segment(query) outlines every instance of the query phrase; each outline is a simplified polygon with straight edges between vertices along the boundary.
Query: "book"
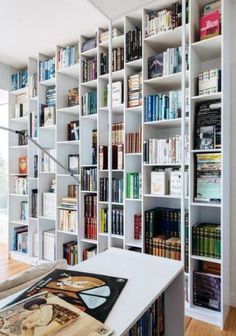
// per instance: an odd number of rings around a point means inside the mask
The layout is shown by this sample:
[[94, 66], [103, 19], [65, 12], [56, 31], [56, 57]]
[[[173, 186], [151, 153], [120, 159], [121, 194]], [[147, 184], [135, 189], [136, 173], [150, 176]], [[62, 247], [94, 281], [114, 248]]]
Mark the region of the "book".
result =
[[38, 216], [38, 189], [32, 189], [31, 192], [31, 217], [33, 218], [37, 218]]
[[142, 214], [140, 213], [136, 213], [138, 214], [134, 214], [134, 237], [132, 237], [136, 240], [140, 240], [142, 235]]
[[13, 232], [13, 250], [22, 253], [28, 253], [28, 227], [26, 226], [22, 226], [18, 227], [14, 227]]
[[92, 114], [96, 114], [97, 112], [97, 91], [90, 91], [92, 92], [88, 92], [83, 95], [82, 94], [81, 101], [81, 110], [82, 116], [90, 115]]
[[219, 1], [214, 2], [217, 5], [211, 5], [213, 4], [207, 5], [205, 6], [202, 13], [200, 17], [200, 40], [203, 40], [211, 38], [217, 36], [221, 34], [221, 5]]
[[84, 249], [83, 254], [83, 260], [86, 260], [93, 257], [93, 256], [97, 255], [97, 247], [95, 246], [94, 246]]
[[100, 170], [104, 170], [108, 169], [108, 146], [104, 146], [100, 145], [99, 148], [99, 168]]
[[73, 174], [79, 174], [80, 168], [79, 154], [69, 154], [68, 157], [68, 170]]
[[115, 203], [123, 203], [123, 196], [124, 184], [123, 177], [121, 178], [112, 178], [112, 202]]
[[142, 195], [142, 177], [141, 173], [135, 172], [127, 172], [126, 175], [126, 197], [129, 199], [141, 199]]
[[55, 219], [56, 217], [56, 196], [55, 192], [44, 192], [43, 195], [43, 207], [42, 212], [43, 210], [43, 216], [49, 218]]
[[130, 30], [127, 32], [126, 33], [126, 62], [129, 62], [142, 58], [142, 29], [138, 28], [140, 27], [135, 26], [134, 29]]
[[142, 72], [138, 72], [140, 73], [137, 73], [128, 77], [128, 107], [133, 107], [142, 105]]
[[97, 164], [97, 138], [98, 136], [97, 129], [93, 129], [92, 132], [92, 164], [95, 165]]
[[43, 259], [50, 261], [54, 261], [56, 257], [56, 255], [55, 248], [56, 250], [55, 243], [55, 230], [49, 230], [47, 231], [43, 231]]
[[27, 99], [28, 99], [26, 94], [20, 94], [16, 96], [15, 110], [13, 111], [15, 112], [14, 115], [15, 118], [19, 118], [24, 117], [28, 115], [28, 108]]
[[112, 234], [119, 235], [123, 235], [124, 233], [124, 224], [123, 222], [124, 218], [123, 209], [112, 209], [111, 212], [111, 230]]
[[34, 159], [33, 172], [33, 176], [34, 178], [38, 178], [38, 155], [34, 155]]
[[152, 171], [151, 174], [151, 194], [156, 195], [166, 195], [167, 193], [168, 188], [167, 183], [167, 175], [166, 171]]
[[[42, 279], [19, 295], [13, 302], [14, 303], [30, 298], [34, 295], [45, 293], [45, 291], [58, 297], [63, 300], [64, 304], [68, 303], [90, 315], [92, 317], [102, 322], [104, 322], [109, 314], [127, 282], [127, 279], [120, 277], [114, 277], [100, 274], [96, 274], [62, 269], [57, 269], [48, 274]], [[85, 333], [84, 336], [89, 335]]]
[[84, 83], [88, 81], [96, 80], [97, 78], [97, 57], [94, 57], [90, 59], [84, 59], [82, 62], [82, 82]]
[[66, 68], [75, 64], [78, 62], [78, 46], [76, 45], [72, 45], [74, 46], [58, 47], [57, 54], [57, 69], [59, 70], [65, 68]]
[[[107, 42], [109, 38], [109, 30], [101, 30], [99, 36], [99, 42], [102, 43]], [[117, 27], [113, 27], [112, 30], [112, 37], [113, 39], [123, 34], [118, 30], [118, 28]]]
[[68, 90], [68, 107], [76, 106], [79, 105], [79, 97], [80, 99], [79, 92], [79, 88], [77, 87], [73, 88], [72, 88]]
[[[78, 230], [77, 231], [78, 221], [78, 213], [74, 207], [74, 202], [71, 206], [71, 209], [69, 209], [70, 207], [70, 203], [62, 203], [61, 206], [63, 208], [59, 208], [59, 230], [62, 231], [66, 232], [75, 233], [76, 234]], [[68, 207], [68, 209], [64, 209], [63, 207]]]
[[44, 117], [44, 121], [43, 125], [40, 126], [45, 127], [55, 125], [56, 119], [55, 121], [56, 115], [56, 111], [55, 107], [44, 107], [43, 111]]
[[67, 264], [73, 266], [78, 264], [78, 245], [77, 241], [69, 241], [71, 242], [64, 243], [63, 246], [63, 258], [67, 260]]
[[[112, 106], [122, 105], [124, 96], [123, 93], [123, 82], [121, 81], [117, 81], [112, 83]], [[108, 83], [106, 87], [104, 87], [104, 107], [106, 107], [108, 106], [109, 96], [109, 85]]]
[[28, 171], [28, 158], [25, 156], [21, 156], [23, 157], [19, 157], [19, 174], [26, 175], [27, 175]]
[[67, 137], [68, 141], [78, 141], [80, 139], [79, 124], [79, 120], [74, 120], [76, 121], [70, 121], [70, 123], [68, 125], [68, 135]]
[[97, 195], [85, 195], [84, 198], [84, 237], [88, 239], [96, 240], [97, 238]]
[[125, 136], [125, 153], [141, 153], [142, 149], [142, 126], [138, 126], [138, 131], [134, 133], [126, 133]]
[[215, 93], [221, 92], [221, 69], [211, 69], [200, 73], [198, 76], [198, 95], [214, 94]]
[[81, 170], [81, 190], [86, 191], [97, 191], [97, 168], [83, 167]]
[[45, 60], [40, 60], [39, 63], [39, 82], [51, 79], [55, 77], [55, 56], [50, 58], [49, 58]]
[[11, 90], [13, 91], [18, 90], [24, 88], [26, 88], [28, 85], [28, 70], [26, 69], [24, 69], [20, 71], [11, 75]]
[[103, 233], [108, 233], [108, 208], [101, 208], [100, 213], [100, 232]]

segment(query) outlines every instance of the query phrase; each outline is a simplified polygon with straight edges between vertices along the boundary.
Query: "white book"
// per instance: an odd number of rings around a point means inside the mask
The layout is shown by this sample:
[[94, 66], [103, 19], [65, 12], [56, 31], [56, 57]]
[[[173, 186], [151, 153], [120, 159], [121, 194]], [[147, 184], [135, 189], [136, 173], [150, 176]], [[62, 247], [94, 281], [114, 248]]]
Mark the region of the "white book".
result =
[[54, 219], [56, 218], [56, 195], [55, 193], [45, 192], [47, 193], [43, 193], [43, 216], [46, 217]]
[[166, 195], [167, 189], [167, 175], [165, 171], [152, 171], [151, 174], [151, 194], [156, 195]]
[[51, 231], [44, 231], [43, 234], [43, 257], [45, 260], [54, 261], [55, 259], [55, 231], [53, 230], [49, 230]]
[[181, 171], [172, 171], [170, 174], [170, 194], [173, 195], [179, 196], [183, 193], [181, 193], [182, 186], [181, 182], [182, 178], [181, 178], [182, 176]]

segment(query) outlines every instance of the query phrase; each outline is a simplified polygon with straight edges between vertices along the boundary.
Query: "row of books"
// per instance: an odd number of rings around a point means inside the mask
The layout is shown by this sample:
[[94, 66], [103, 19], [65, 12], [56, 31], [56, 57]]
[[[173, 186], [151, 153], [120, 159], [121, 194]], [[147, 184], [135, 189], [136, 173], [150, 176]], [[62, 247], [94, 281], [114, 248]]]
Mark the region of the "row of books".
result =
[[128, 77], [128, 107], [133, 107], [142, 105], [142, 72], [139, 72], [139, 73], [132, 75]]
[[[162, 94], [149, 95], [144, 97], [144, 121], [147, 122], [163, 120], [175, 119], [181, 117], [181, 91], [170, 91], [166, 94], [160, 93]], [[189, 96], [188, 89], [186, 89], [186, 108], [185, 106], [186, 116], [189, 109], [189, 102], [188, 100]]]
[[13, 250], [22, 253], [28, 253], [28, 227], [26, 226], [22, 226], [18, 227], [14, 227], [13, 232]]
[[27, 177], [15, 176], [14, 179], [14, 192], [15, 194], [26, 195], [28, 194], [28, 179]]
[[68, 67], [77, 63], [78, 61], [78, 46], [68, 46], [64, 48], [58, 48], [57, 57], [57, 64], [58, 70]]
[[214, 100], [212, 101], [204, 102], [196, 106], [195, 121], [195, 129], [194, 142], [195, 149], [205, 150], [220, 149], [221, 147], [221, 100]]
[[100, 215], [100, 232], [103, 233], [108, 233], [108, 208], [101, 208]]
[[55, 77], [55, 57], [53, 57], [43, 61], [39, 61], [39, 82], [51, 79]]
[[18, 134], [18, 144], [19, 146], [23, 146], [28, 144], [28, 130], [22, 130], [20, 134]]
[[146, 14], [145, 35], [147, 37], [157, 34], [160, 32], [168, 31], [169, 30], [174, 29], [182, 25], [182, 7], [180, 3], [178, 2], [174, 2], [176, 3], [171, 4], [169, 8], [164, 9], [160, 11], [151, 11], [147, 13]]
[[97, 129], [93, 129], [92, 132], [92, 164], [96, 165], [97, 163], [97, 146], [98, 140], [97, 142], [98, 136], [98, 134]]
[[56, 107], [54, 106], [49, 106], [42, 104], [41, 103], [40, 118], [40, 127], [46, 127], [51, 126], [56, 124]]
[[153, 335], [160, 336], [164, 336], [165, 334], [165, 297], [163, 293], [150, 307], [144, 314], [132, 327], [129, 331], [127, 335], [128, 336]]
[[163, 257], [176, 260], [181, 260], [181, 241], [179, 237], [172, 237], [164, 235], [156, 235], [158, 236], [152, 238], [149, 242], [148, 249], [149, 254], [156, 256]]
[[[41, 170], [42, 172], [55, 173], [56, 171], [56, 165], [55, 163], [46, 153], [42, 152], [41, 155]], [[46, 149], [46, 150], [51, 156], [55, 157], [55, 149]]]
[[138, 128], [138, 131], [134, 133], [126, 133], [125, 136], [125, 152], [128, 153], [141, 153], [142, 149], [142, 128], [140, 125]]
[[138, 172], [130, 172], [126, 173], [126, 197], [129, 199], [141, 199], [142, 197], [142, 174]]
[[198, 95], [212, 94], [216, 93], [221, 92], [221, 69], [211, 69], [201, 72], [198, 76]]
[[[106, 31], [101, 31], [99, 34], [99, 43], [103, 43], [108, 41], [109, 39], [109, 30], [104, 30]], [[122, 33], [117, 29], [119, 28], [113, 27], [112, 32], [112, 37], [113, 39], [121, 35]]]
[[34, 98], [38, 96], [38, 77], [37, 73], [35, 73], [29, 76], [29, 81], [28, 85], [29, 89], [28, 88], [29, 92], [29, 98]]
[[[182, 47], [177, 47], [175, 48], [169, 48], [165, 51], [164, 52], [158, 53], [148, 58], [148, 79], [165, 76], [181, 72], [182, 68]], [[187, 69], [189, 65], [189, 49], [187, 45], [186, 47], [186, 56], [185, 54]]]
[[81, 190], [90, 191], [96, 191], [97, 189], [97, 168], [93, 168], [87, 167], [81, 169]]
[[77, 233], [78, 218], [78, 214], [76, 210], [72, 209], [73, 210], [60, 209], [59, 212], [59, 230], [67, 232]]
[[38, 216], [38, 189], [32, 189], [31, 192], [31, 217], [33, 218], [37, 218]]
[[197, 153], [196, 156], [195, 179], [195, 195], [194, 199], [196, 202], [211, 203], [221, 203], [221, 173], [222, 157], [221, 153]]
[[100, 178], [99, 183], [100, 184], [99, 187], [99, 200], [102, 202], [108, 202], [108, 190], [109, 192], [108, 183], [108, 178], [106, 177], [104, 178]]
[[[114, 48], [112, 51], [112, 72], [118, 71], [123, 69], [124, 67], [124, 48], [119, 48], [121, 47], [117, 48]], [[103, 75], [108, 73], [109, 71], [109, 66], [108, 53], [106, 52], [102, 52], [100, 55], [100, 75]]]
[[137, 26], [132, 30], [128, 31], [126, 34], [126, 61], [129, 62], [142, 58], [142, 30], [138, 27]]
[[111, 217], [112, 221], [111, 230], [112, 234], [121, 235], [125, 234], [124, 233], [124, 218], [123, 209], [112, 209], [111, 213]]
[[72, 122], [71, 120], [67, 127], [68, 132], [67, 133], [67, 140], [70, 141], [78, 141], [80, 139], [79, 124], [79, 120], [73, 120]]
[[122, 122], [118, 123], [113, 123], [112, 126], [112, 145], [116, 145], [123, 144], [124, 142], [124, 123]]
[[136, 240], [140, 240], [141, 239], [142, 231], [142, 214], [140, 213], [136, 213], [138, 214], [134, 214], [134, 237], [132, 237]]
[[213, 258], [220, 259], [221, 257], [221, 229], [220, 225], [216, 224], [208, 223], [201, 223], [192, 227], [192, 251], [193, 255], [195, 255]]
[[93, 256], [97, 255], [97, 247], [95, 246], [91, 246], [91, 247], [84, 249], [83, 254], [83, 260], [86, 260], [93, 257]]
[[79, 88], [77, 87], [73, 87], [75, 88], [70, 88], [68, 91], [68, 107], [77, 106], [79, 105], [79, 99], [80, 97], [79, 92]]
[[45, 96], [46, 98], [46, 105], [49, 107], [55, 107], [56, 105], [56, 86], [54, 85], [55, 86], [50, 86], [46, 88]]
[[91, 91], [93, 92], [88, 92], [83, 95], [82, 94], [81, 101], [81, 105], [82, 103], [81, 110], [82, 116], [90, 115], [92, 114], [96, 114], [97, 112], [97, 91]]
[[[124, 97], [123, 92], [123, 82], [121, 81], [117, 81], [112, 83], [112, 106], [115, 106], [123, 104]], [[109, 84], [108, 82], [107, 86], [104, 86], [103, 93], [103, 103], [104, 107], [106, 107], [108, 106], [109, 90]]]
[[84, 198], [84, 218], [97, 218], [97, 196], [95, 195], [85, 195]]
[[122, 170], [124, 167], [124, 148], [123, 144], [120, 144], [116, 145], [112, 145], [112, 169], [117, 170]]
[[108, 146], [104, 146], [100, 145], [99, 148], [99, 168], [100, 170], [104, 170], [108, 169]]
[[123, 195], [124, 185], [123, 178], [112, 178], [112, 202], [117, 203], [123, 203]]
[[215, 1], [213, 2], [208, 4], [204, 6], [200, 16], [200, 40], [203, 40], [217, 36], [221, 34], [221, 1]]
[[[155, 168], [151, 173], [151, 194], [153, 195], [157, 195], [161, 196], [165, 195], [180, 196], [182, 195], [182, 174], [181, 170], [177, 169], [167, 168], [163, 169]], [[188, 196], [188, 171], [185, 171], [184, 177], [185, 181], [185, 197]]]
[[24, 88], [28, 86], [28, 70], [26, 69], [23, 70], [18, 72], [11, 75], [11, 89], [12, 91]]
[[77, 241], [69, 241], [71, 242], [64, 243], [63, 246], [63, 259], [65, 259], [67, 260], [67, 264], [73, 266], [78, 264], [78, 245]]
[[21, 95], [17, 95], [16, 98], [14, 113], [14, 118], [19, 118], [24, 117], [28, 115], [28, 110], [27, 95], [25, 94], [19, 94]]
[[[144, 157], [143, 159], [145, 164], [180, 164], [183, 158], [182, 159], [181, 143], [182, 139], [181, 135], [175, 135], [177, 136], [167, 139], [149, 139], [144, 141], [144, 146], [143, 151]], [[187, 164], [189, 161], [189, 136], [185, 135], [184, 143], [185, 143], [184, 159]]]
[[185, 273], [189, 273], [189, 216], [188, 211], [185, 215], [184, 236], [184, 265]]
[[88, 59], [83, 60], [82, 63], [82, 81], [85, 82], [97, 79], [97, 59], [95, 56], [94, 58]]

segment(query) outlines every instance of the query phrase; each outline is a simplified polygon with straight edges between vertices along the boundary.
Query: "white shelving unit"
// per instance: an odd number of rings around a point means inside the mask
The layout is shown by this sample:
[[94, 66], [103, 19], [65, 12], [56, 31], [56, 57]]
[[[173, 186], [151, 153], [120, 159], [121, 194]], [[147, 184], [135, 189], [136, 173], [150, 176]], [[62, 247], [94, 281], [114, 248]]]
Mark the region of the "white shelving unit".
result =
[[[40, 104], [45, 103], [45, 89], [49, 86], [56, 85], [56, 125], [51, 127], [39, 127], [37, 140], [44, 148], [54, 148], [58, 160], [67, 167], [68, 154], [80, 154], [80, 171], [86, 167], [97, 168], [97, 191], [82, 190], [79, 186], [78, 223], [77, 232], [73, 233], [61, 231], [58, 226], [61, 198], [67, 196], [67, 186], [75, 183], [71, 176], [67, 175], [58, 167], [55, 173], [45, 173], [38, 167], [38, 179], [33, 176], [33, 158], [37, 153], [40, 163], [41, 153], [30, 143], [26, 146], [18, 147], [16, 135], [10, 134], [10, 162], [9, 179], [11, 184], [15, 176], [19, 175], [17, 169], [18, 158], [23, 154], [28, 157], [28, 194], [23, 196], [15, 194], [10, 187], [9, 202], [10, 218], [9, 222], [10, 242], [12, 242], [13, 227], [27, 225], [29, 230], [29, 250], [27, 255], [15, 252], [10, 245], [10, 253], [13, 258], [32, 264], [43, 261], [43, 232], [50, 229], [56, 229], [56, 258], [63, 258], [63, 244], [73, 240], [78, 241], [78, 262], [83, 261], [83, 250], [96, 245], [98, 254], [110, 247], [117, 247], [125, 249], [138, 248], [141, 252], [145, 253], [144, 238], [145, 233], [144, 218], [142, 224], [142, 236], [140, 240], [134, 240], [133, 216], [137, 213], [142, 213], [155, 207], [171, 207], [181, 209], [181, 259], [184, 263], [184, 211], [189, 210], [189, 273], [184, 275], [188, 278], [189, 302], [186, 302], [186, 314], [198, 319], [223, 327], [227, 315], [229, 303], [229, 252], [227, 247], [229, 240], [229, 168], [230, 80], [230, 1], [222, 1], [222, 35], [205, 41], [198, 41], [199, 15], [201, 8], [212, 0], [189, 0], [189, 23], [184, 26], [146, 38], [145, 33], [146, 12], [152, 10], [162, 10], [174, 2], [170, 0], [154, 2], [114, 22], [112, 26], [118, 28], [122, 35], [112, 40], [112, 48], [124, 47], [124, 69], [112, 73], [112, 81], [123, 80], [124, 100], [120, 106], [104, 107], [103, 91], [109, 80], [109, 74], [100, 75], [100, 53], [109, 49], [109, 42], [99, 43], [99, 32], [109, 27], [97, 27], [97, 46], [85, 52], [81, 49], [84, 40], [92, 36], [81, 36], [78, 43], [79, 59], [77, 64], [56, 71], [55, 78], [39, 83], [38, 96], [28, 100], [29, 112], [36, 111], [39, 120]], [[196, 151], [193, 146], [195, 104], [216, 99], [222, 99], [222, 204], [205, 204], [194, 202], [194, 158]], [[111, 123], [124, 122], [124, 133], [137, 132], [139, 126], [142, 125], [142, 140], [152, 137], [165, 138], [179, 134], [183, 135], [188, 134], [190, 138], [190, 162], [164, 165], [143, 163], [143, 153], [124, 153], [124, 170], [111, 170]], [[142, 96], [178, 89], [185, 93], [185, 88], [189, 87], [190, 115], [183, 118], [186, 103], [182, 102], [182, 118], [152, 122], [144, 122], [144, 105], [128, 109], [128, 76], [142, 70], [143, 80]], [[193, 272], [202, 260], [211, 261], [221, 264], [221, 313], [194, 306], [192, 299], [193, 293]], [[158, 197], [150, 194], [150, 181], [149, 177], [152, 167], [179, 167], [183, 173], [187, 166], [189, 170], [189, 197], [185, 197], [184, 191], [179, 197], [169, 195]], [[221, 224], [222, 230], [221, 246], [222, 254], [220, 261], [191, 255], [191, 227], [199, 221], [211, 221]], [[147, 70], [148, 57], [169, 47], [185, 46], [189, 43], [189, 69], [179, 73], [158, 78], [148, 79]], [[196, 78], [201, 71], [217, 66], [222, 69], [222, 92], [210, 95], [197, 96]], [[86, 195], [97, 195], [97, 239], [89, 239], [85, 237], [84, 226], [84, 199]], [[99, 178], [108, 177], [110, 190], [113, 177], [122, 177], [124, 188], [122, 203], [112, 202], [111, 192], [107, 201], [99, 201]], [[136, 26], [142, 29], [142, 58], [131, 62], [126, 63], [126, 33]], [[42, 195], [47, 189], [54, 178], [56, 182], [57, 215], [55, 219], [43, 217], [42, 208]], [[142, 199], [126, 199], [126, 172], [142, 172]], [[29, 117], [15, 118], [13, 114], [16, 95], [27, 92], [27, 88], [9, 93], [9, 126], [21, 130], [29, 127]], [[97, 113], [82, 117], [81, 108], [81, 98], [85, 93], [97, 90]], [[82, 60], [97, 56], [97, 79], [82, 83]], [[124, 209], [124, 236], [112, 234], [111, 227], [112, 223], [111, 212], [115, 208]], [[80, 140], [68, 142], [67, 137], [67, 124], [75, 119], [80, 121]], [[109, 161], [108, 169], [99, 171], [99, 145], [108, 145]], [[74, 107], [67, 107], [67, 99], [68, 89], [79, 86], [80, 104]], [[29, 203], [29, 220], [24, 224], [18, 216], [21, 199], [27, 199]], [[38, 189], [38, 218], [31, 218], [31, 189]], [[100, 210], [108, 207], [108, 233], [101, 232], [100, 221]], [[92, 164], [92, 132], [97, 128], [97, 165]], [[38, 62], [46, 57], [40, 54], [37, 60], [29, 59], [27, 66], [30, 75], [38, 71]], [[33, 234], [38, 231], [38, 257], [33, 256]], [[58, 46], [48, 56], [57, 55]], [[12, 69], [12, 74], [18, 69]], [[185, 0], [180, 1], [184, 6]]]

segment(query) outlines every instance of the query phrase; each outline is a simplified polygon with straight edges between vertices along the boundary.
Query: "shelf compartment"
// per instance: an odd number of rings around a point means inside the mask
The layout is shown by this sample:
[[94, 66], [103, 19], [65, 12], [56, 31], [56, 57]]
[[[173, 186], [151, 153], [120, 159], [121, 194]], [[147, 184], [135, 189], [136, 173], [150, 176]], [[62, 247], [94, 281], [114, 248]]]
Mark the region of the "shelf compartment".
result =
[[57, 108], [57, 112], [64, 113], [72, 114], [78, 116], [79, 114], [80, 109], [80, 105], [75, 105], [77, 106], [66, 107], [58, 109]]
[[56, 79], [54, 76], [53, 78], [39, 82], [39, 84], [40, 84], [44, 86], [52, 86], [56, 85]]
[[11, 122], [22, 124], [27, 124], [28, 122], [28, 116], [29, 115], [17, 118], [11, 118], [10, 121]]
[[222, 36], [221, 35], [214, 37], [200, 41], [193, 43], [192, 42], [192, 47], [196, 52], [201, 60], [204, 61], [210, 60], [212, 59], [221, 57], [221, 56]]
[[208, 257], [193, 255], [191, 255], [191, 258], [197, 260], [211, 262], [219, 264], [221, 264], [221, 259], [212, 258]]
[[[124, 45], [124, 38], [125, 40], [124, 34], [121, 35], [116, 37], [112, 39], [112, 46], [113, 50], [114, 48], [123, 47]], [[106, 41], [99, 44], [100, 47], [108, 48], [109, 46], [109, 41]]]
[[93, 48], [92, 48], [85, 51], [81, 52], [81, 56], [90, 57], [98, 56], [97, 55], [97, 47]]
[[[167, 90], [171, 88], [173, 89], [182, 87], [181, 86], [182, 72], [178, 72], [180, 73], [171, 74], [166, 76], [158, 77], [150, 79], [144, 80], [144, 84], [148, 85], [155, 89], [162, 90]], [[188, 79], [189, 71], [186, 71], [186, 80], [188, 83]]]
[[58, 73], [63, 74], [64, 74], [73, 78], [78, 79], [79, 79], [80, 68], [80, 64], [79, 62], [77, 63], [72, 65], [68, 67], [62, 68], [57, 70]]
[[206, 94], [202, 95], [194, 96], [191, 98], [193, 101], [198, 103], [212, 100], [221, 99], [222, 97], [222, 93], [220, 92], [212, 94]]
[[91, 88], [96, 88], [98, 83], [97, 84], [97, 79], [95, 79], [93, 80], [81, 83], [81, 86], [83, 86]]
[[[175, 118], [177, 119], [160, 120], [156, 121], [144, 122], [144, 125], [149, 126], [151, 126], [159, 128], [168, 128], [166, 127], [172, 128], [177, 127], [181, 127], [182, 118]], [[189, 119], [187, 116], [185, 119], [185, 123], [187, 124], [189, 123]]]

